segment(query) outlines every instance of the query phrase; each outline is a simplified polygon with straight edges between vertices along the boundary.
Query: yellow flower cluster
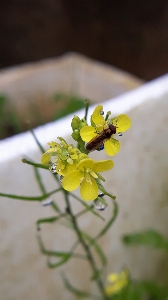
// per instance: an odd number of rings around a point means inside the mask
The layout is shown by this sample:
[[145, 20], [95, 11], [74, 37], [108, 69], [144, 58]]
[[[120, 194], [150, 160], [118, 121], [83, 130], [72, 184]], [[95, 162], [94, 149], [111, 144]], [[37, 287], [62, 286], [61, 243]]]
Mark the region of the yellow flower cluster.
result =
[[[50, 164], [50, 172], [57, 173], [62, 176], [63, 176], [62, 183], [63, 188], [68, 191], [72, 191], [76, 189], [80, 186], [81, 197], [86, 201], [91, 200], [95, 200], [98, 196], [98, 190], [97, 179], [104, 180], [104, 179], [99, 173], [112, 169], [114, 165], [113, 161], [111, 160], [96, 161], [88, 157], [87, 153], [94, 150], [99, 150], [103, 146], [107, 154], [111, 156], [115, 155], [120, 150], [120, 142], [113, 137], [115, 133], [119, 134], [127, 130], [131, 125], [131, 121], [126, 115], [122, 114], [115, 118], [109, 118], [111, 112], [108, 112], [105, 119], [103, 115], [103, 105], [98, 105], [91, 116], [91, 126], [88, 126], [85, 119], [80, 120], [78, 116], [74, 116], [71, 124], [73, 131], [72, 137], [78, 142], [80, 150], [71, 144], [67, 144], [64, 138], [58, 137], [60, 143], [53, 142], [49, 142], [50, 149], [44, 153], [41, 160], [42, 164]], [[82, 152], [84, 142], [87, 142], [86, 148]], [[52, 156], [55, 158], [51, 161]]]
[[99, 175], [99, 172], [110, 170], [114, 165], [112, 160], [95, 161], [70, 144], [67, 144], [65, 140], [59, 137], [60, 143], [53, 142], [47, 143], [50, 145], [50, 149], [43, 154], [41, 161], [44, 164], [49, 164], [51, 157], [54, 156], [55, 158], [52, 163], [50, 168], [52, 172], [57, 173], [63, 176], [62, 185], [64, 189], [68, 191], [72, 191], [76, 189], [80, 186], [80, 190], [81, 196], [85, 201], [91, 200], [95, 200], [98, 196], [98, 187], [96, 181], [97, 178], [102, 179], [102, 176]]

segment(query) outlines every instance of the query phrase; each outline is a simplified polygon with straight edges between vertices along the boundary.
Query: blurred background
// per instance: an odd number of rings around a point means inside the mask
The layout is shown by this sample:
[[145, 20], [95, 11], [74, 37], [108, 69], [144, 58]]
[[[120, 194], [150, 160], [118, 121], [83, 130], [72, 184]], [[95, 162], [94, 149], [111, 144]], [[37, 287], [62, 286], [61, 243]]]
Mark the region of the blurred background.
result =
[[[86, 98], [91, 99], [92, 103], [99, 103], [125, 93], [140, 86], [146, 82], [165, 74], [168, 69], [168, 0], [24, 0], [0, 0], [0, 140], [1, 165], [0, 178], [0, 192], [6, 193], [32, 196], [41, 194], [34, 177], [34, 170], [21, 162], [23, 156], [40, 163], [41, 155], [33, 139], [27, 139], [27, 135], [19, 135], [3, 141], [5, 138], [57, 119], [82, 107]], [[167, 186], [168, 170], [166, 138], [168, 125], [167, 110], [167, 95], [159, 96], [153, 88], [149, 95], [150, 103], [139, 106], [129, 113], [134, 125], [129, 134], [122, 137], [122, 154], [115, 159], [116, 167], [112, 176], [110, 175], [106, 182], [110, 192], [116, 194], [121, 204], [120, 218], [114, 225], [114, 230], [101, 242], [110, 259], [109, 271], [118, 271], [127, 264], [135, 278], [160, 278], [167, 273], [167, 256], [144, 248], [130, 250], [121, 245], [121, 236], [126, 233], [147, 228], [155, 228], [167, 236]], [[15, 201], [5, 198], [0, 200], [1, 206], [0, 210], [1, 246], [0, 299], [13, 300], [45, 300], [62, 299], [74, 299], [66, 295], [60, 276], [56, 269], [51, 271], [46, 266], [46, 258], [41, 256], [37, 242], [35, 224], [36, 220], [51, 215], [50, 207], [43, 207], [36, 203]], [[60, 228], [47, 226], [43, 231], [46, 248], [56, 250], [63, 246], [69, 248], [69, 235], [66, 239]], [[64, 267], [76, 285], [82, 286], [83, 290], [88, 290], [88, 282], [79, 277], [79, 273], [90, 279], [88, 265], [84, 263]], [[38, 138], [47, 150], [47, 141], [56, 139], [60, 132], [54, 129], [55, 123], [49, 125], [47, 133]], [[89, 232], [98, 228], [93, 218], [89, 222], [87, 217], [82, 223], [83, 229]], [[48, 173], [42, 177], [48, 191], [55, 188], [55, 182], [51, 180]], [[140, 93], [142, 101], [145, 94], [137, 91], [134, 97], [136, 101]], [[65, 139], [68, 126], [66, 122], [63, 129]], [[69, 52], [75, 52], [80, 54], [67, 55]], [[104, 211], [107, 217], [111, 209]], [[110, 101], [111, 110], [113, 110], [113, 101]], [[53, 238], [57, 232], [59, 240]], [[59, 194], [56, 199], [61, 203]], [[126, 97], [125, 102], [131, 100]], [[108, 159], [105, 155], [102, 159]], [[122, 104], [120, 110], [122, 114]]]
[[75, 51], [127, 71], [145, 80], [150, 80], [159, 76], [167, 72], [168, 68], [168, 0], [162, 0], [85, 0], [83, 1], [73, 0], [1, 0], [0, 7], [0, 68], [3, 68], [28, 62], [32, 62], [51, 57], [56, 57], [69, 51]]

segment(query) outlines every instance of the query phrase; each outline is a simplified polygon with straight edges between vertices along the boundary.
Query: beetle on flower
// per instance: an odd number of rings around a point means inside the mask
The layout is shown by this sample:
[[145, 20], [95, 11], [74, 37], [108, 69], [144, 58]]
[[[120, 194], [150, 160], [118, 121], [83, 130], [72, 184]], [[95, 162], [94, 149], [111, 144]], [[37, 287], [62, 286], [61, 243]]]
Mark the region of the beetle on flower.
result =
[[[83, 141], [89, 143], [86, 145], [86, 149], [90, 151], [97, 149], [103, 145], [101, 144], [104, 144], [104, 148], [107, 155], [112, 156], [116, 154], [120, 149], [120, 142], [113, 137], [115, 133], [121, 134], [122, 133], [129, 129], [131, 125], [131, 121], [125, 114], [121, 114], [117, 117], [109, 119], [111, 112], [108, 112], [106, 118], [104, 118], [103, 114], [103, 107], [102, 105], [98, 105], [91, 116], [91, 126], [85, 126], [81, 128], [80, 133], [81, 137]], [[97, 142], [97, 146], [95, 148], [95, 146]]]

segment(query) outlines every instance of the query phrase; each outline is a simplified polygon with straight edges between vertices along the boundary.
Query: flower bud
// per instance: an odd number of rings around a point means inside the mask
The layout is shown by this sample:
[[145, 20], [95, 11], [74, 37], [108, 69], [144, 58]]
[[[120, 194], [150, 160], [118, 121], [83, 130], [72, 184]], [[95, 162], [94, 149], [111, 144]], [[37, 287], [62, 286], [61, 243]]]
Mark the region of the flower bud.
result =
[[85, 126], [87, 126], [87, 121], [83, 118], [82, 118], [79, 123], [79, 127], [80, 129]]
[[74, 130], [79, 128], [80, 118], [78, 116], [74, 116], [71, 123], [72, 130], [74, 131]]
[[79, 129], [75, 129], [72, 134], [73, 135], [71, 135], [74, 140], [77, 141], [78, 141], [78, 140], [80, 137], [80, 133]]

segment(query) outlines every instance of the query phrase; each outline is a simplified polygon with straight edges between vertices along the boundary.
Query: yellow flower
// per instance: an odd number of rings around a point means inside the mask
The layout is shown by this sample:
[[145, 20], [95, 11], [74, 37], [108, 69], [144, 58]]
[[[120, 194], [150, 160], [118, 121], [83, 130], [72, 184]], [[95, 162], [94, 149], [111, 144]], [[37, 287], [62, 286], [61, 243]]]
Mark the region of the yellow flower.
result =
[[109, 170], [114, 166], [113, 160], [95, 161], [89, 158], [88, 158], [81, 160], [76, 166], [76, 170], [71, 171], [67, 174], [65, 176], [62, 181], [62, 185], [65, 190], [70, 191], [76, 190], [80, 185], [80, 192], [81, 196], [85, 201], [94, 200], [98, 197], [98, 188], [97, 183], [95, 179], [98, 178], [102, 178], [99, 174], [98, 172], [101, 172]]
[[[104, 118], [103, 113], [103, 107], [102, 105], [98, 105], [91, 116], [91, 126], [85, 126], [81, 128], [80, 133], [81, 137], [84, 142], [96, 141], [96, 138], [100, 143], [101, 146], [102, 142], [104, 144], [104, 148], [107, 155], [112, 156], [116, 154], [120, 149], [120, 142], [117, 140], [113, 138], [114, 134], [116, 133], [120, 134], [125, 131], [129, 129], [131, 125], [131, 120], [124, 114], [122, 114], [117, 117], [109, 119], [109, 115], [112, 113], [110, 112], [109, 111], [106, 118]], [[110, 126], [111, 125], [112, 125], [113, 131], [112, 130], [109, 138], [106, 133], [108, 128], [109, 130]], [[102, 141], [100, 142], [101, 138], [102, 136]]]
[[108, 296], [110, 296], [117, 293], [123, 288], [128, 285], [129, 279], [129, 274], [128, 270], [123, 270], [120, 274], [112, 273], [107, 277], [109, 284], [106, 286], [105, 291]]
[[[64, 176], [69, 172], [76, 169], [76, 165], [80, 160], [88, 157], [87, 155], [81, 152], [71, 144], [67, 144], [65, 140], [63, 138], [59, 137], [60, 143], [52, 142], [47, 143], [50, 145], [50, 149], [45, 152], [42, 156], [41, 160], [42, 164], [50, 164], [50, 168], [51, 172], [60, 174], [60, 175]], [[51, 165], [50, 161], [51, 157], [55, 157]]]

